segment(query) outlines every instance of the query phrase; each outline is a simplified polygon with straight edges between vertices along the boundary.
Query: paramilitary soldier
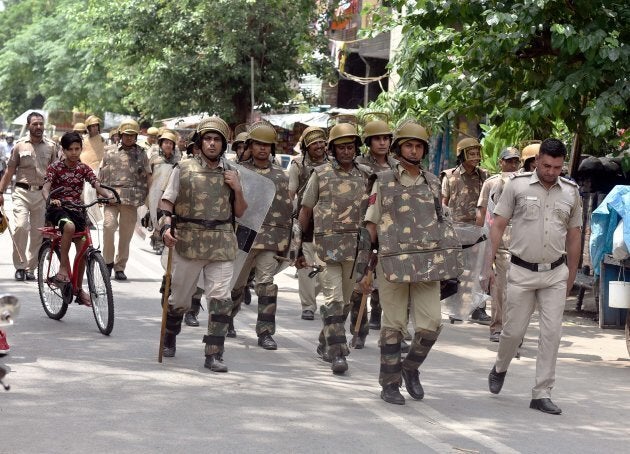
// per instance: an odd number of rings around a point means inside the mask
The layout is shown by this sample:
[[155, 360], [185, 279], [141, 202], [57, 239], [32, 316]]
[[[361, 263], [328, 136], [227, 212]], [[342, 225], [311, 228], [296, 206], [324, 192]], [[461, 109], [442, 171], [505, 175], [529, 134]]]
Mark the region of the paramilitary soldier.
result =
[[[442, 183], [442, 203], [450, 208], [453, 221], [472, 225], [476, 225], [476, 208], [483, 183], [490, 176], [487, 171], [479, 167], [481, 159], [481, 145], [475, 138], [464, 138], [457, 143], [457, 160], [458, 164], [455, 168], [447, 169], [441, 173]], [[470, 315], [472, 321], [484, 324], [490, 324], [491, 318], [485, 311], [485, 301], [482, 307], [475, 307]]]
[[[230, 133], [228, 125], [219, 117], [213, 116], [199, 122], [197, 142], [201, 150], [200, 155], [183, 160], [173, 169], [161, 201], [162, 216], [160, 222], [164, 242], [167, 247], [175, 247], [173, 254], [171, 295], [167, 315], [163, 355], [172, 358], [176, 351], [176, 336], [180, 332], [183, 315], [189, 308], [201, 273], [205, 284], [205, 293], [208, 303], [208, 333], [204, 338], [206, 359], [204, 366], [215, 372], [227, 372], [227, 367], [223, 362], [224, 343], [232, 304], [230, 297], [230, 285], [237, 245], [232, 223], [234, 216], [241, 217], [247, 208], [238, 174], [222, 156], [226, 149]], [[176, 227], [171, 234], [172, 214], [176, 214]]]
[[[121, 123], [119, 130], [121, 137], [120, 143], [107, 148], [102, 161], [99, 176], [101, 182], [116, 189], [120, 196], [121, 204], [109, 205], [104, 208], [103, 240], [103, 255], [109, 269], [115, 271], [115, 280], [126, 280], [127, 276], [124, 272], [129, 255], [129, 247], [137, 219], [137, 208], [144, 204], [151, 184], [151, 169], [145, 150], [136, 143], [140, 125], [134, 120], [126, 120]], [[114, 241], [116, 229], [119, 230], [117, 254], [114, 258], [115, 248]]]
[[[297, 158], [292, 161], [289, 168], [289, 194], [292, 201], [297, 197], [295, 206], [299, 215], [303, 193], [313, 169], [327, 161], [326, 146], [326, 132], [318, 127], [310, 126], [303, 131], [299, 145], [302, 154], [302, 158]], [[319, 276], [309, 277], [309, 269], [302, 266], [298, 269], [298, 279], [299, 295], [302, 307], [301, 318], [305, 320], [314, 320], [314, 315], [317, 308], [316, 300], [319, 284]], [[303, 263], [301, 265], [314, 265], [316, 261], [316, 255], [312, 235], [312, 225], [310, 226], [308, 236], [302, 239]], [[311, 225], [313, 221], [311, 217]]]
[[314, 221], [314, 243], [318, 258], [327, 264], [320, 278], [326, 304], [320, 307], [323, 323], [323, 328], [319, 337], [318, 353], [325, 359], [330, 360], [333, 373], [343, 373], [349, 369], [345, 358], [349, 353], [344, 324], [350, 309], [350, 297], [355, 284], [352, 274], [358, 229], [365, 211], [367, 199], [366, 186], [370, 171], [367, 167], [356, 163], [354, 160], [361, 144], [361, 140], [354, 125], [349, 123], [341, 123], [332, 127], [329, 135], [328, 146], [332, 160], [315, 168], [304, 191], [299, 218], [299, 223], [302, 230], [307, 231], [312, 217]]
[[[392, 138], [392, 132], [387, 122], [380, 120], [374, 120], [367, 123], [364, 128], [364, 142], [368, 147], [368, 154], [360, 156], [356, 159], [356, 162], [370, 167], [373, 174], [392, 169], [396, 167], [396, 160], [389, 155]], [[381, 327], [381, 311], [378, 288], [375, 287], [370, 297], [370, 305], [371, 307], [369, 325], [369, 329], [379, 330]], [[353, 305], [353, 313], [359, 309], [362, 295], [358, 292], [354, 292], [351, 298]], [[365, 341], [363, 336], [361, 342]]]
[[[153, 177], [152, 185], [162, 185], [164, 182], [163, 178], [156, 178], [165, 172], [169, 172], [179, 160], [175, 152], [175, 148], [178, 138], [172, 131], [166, 130], [159, 136], [157, 144], [159, 148], [158, 153], [152, 155], [149, 161]], [[151, 236], [151, 246], [158, 255], [162, 254], [164, 247], [158, 228], [155, 228]], [[150, 188], [150, 191], [161, 191], [163, 187]]]
[[[399, 390], [402, 375], [408, 393], [417, 401], [425, 395], [419, 379], [419, 367], [423, 363], [441, 331], [440, 280], [457, 277], [463, 265], [461, 248], [450, 220], [444, 216], [440, 202], [440, 185], [437, 177], [422, 168], [421, 161], [428, 151], [428, 136], [424, 127], [412, 120], [407, 120], [395, 131], [392, 149], [400, 160], [395, 169], [377, 174], [371, 193], [365, 219], [373, 246], [378, 249], [378, 263], [376, 269], [380, 292], [383, 317], [380, 337], [381, 359], [379, 381], [382, 387], [381, 398], [387, 402], [402, 405], [405, 401]], [[413, 314], [414, 337], [406, 358], [401, 363], [401, 343], [408, 321], [408, 304]], [[360, 281], [365, 291], [370, 291], [365, 277]]]
[[277, 345], [272, 336], [275, 332], [275, 321], [278, 287], [273, 282], [278, 263], [275, 256], [285, 254], [289, 246], [291, 227], [291, 215], [292, 209], [288, 189], [288, 177], [281, 167], [270, 162], [275, 152], [277, 132], [273, 126], [264, 122], [256, 122], [249, 127], [246, 145], [251, 151], [252, 156], [250, 160], [243, 162], [244, 166], [273, 181], [276, 188], [275, 197], [245, 262], [232, 291], [233, 310], [232, 318], [238, 313], [243, 299], [243, 294], [251, 269], [255, 268], [255, 291], [258, 297], [258, 316], [256, 326], [256, 333], [258, 337], [258, 345], [267, 350], [277, 350]]

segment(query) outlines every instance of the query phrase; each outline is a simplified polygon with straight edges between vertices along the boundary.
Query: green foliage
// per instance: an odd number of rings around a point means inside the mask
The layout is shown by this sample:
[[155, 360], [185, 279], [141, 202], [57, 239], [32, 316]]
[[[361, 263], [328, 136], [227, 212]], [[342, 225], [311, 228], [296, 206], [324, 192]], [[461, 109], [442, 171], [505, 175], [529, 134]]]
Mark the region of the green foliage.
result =
[[580, 133], [588, 153], [604, 152], [616, 140], [616, 131], [628, 125], [630, 98], [630, 9], [624, 0], [604, 0], [595, 6], [588, 0], [528, 0], [499, 2], [479, 0], [448, 1], [444, 0], [391, 0], [393, 14], [374, 14], [382, 19], [376, 24], [379, 31], [401, 25], [403, 41], [391, 67], [401, 77], [396, 93], [384, 95], [376, 104], [387, 105], [398, 117], [412, 111], [426, 116], [430, 123], [440, 124], [443, 120], [459, 114], [474, 118], [487, 118], [491, 124], [499, 125], [507, 121], [517, 124], [528, 124], [534, 136], [544, 137], [551, 133], [556, 121], [562, 121], [572, 133]]
[[255, 103], [263, 105], [276, 106], [289, 100], [298, 91], [289, 84], [308, 73], [324, 76], [329, 66], [325, 57], [327, 44], [321, 24], [327, 15], [319, 11], [316, 0], [299, 0], [292, 2], [277, 0], [239, 0], [223, 1], [183, 0], [176, 2], [165, 0], [92, 0], [77, 3], [71, 0], [24, 0], [5, 2], [7, 9], [0, 13], [0, 30], [12, 30], [0, 35], [0, 112], [7, 116], [15, 115], [30, 107], [77, 109], [93, 112], [106, 110], [138, 114], [146, 118], [158, 118], [203, 111], [219, 114], [230, 120], [242, 122], [250, 109], [250, 57], [254, 57], [255, 77]]

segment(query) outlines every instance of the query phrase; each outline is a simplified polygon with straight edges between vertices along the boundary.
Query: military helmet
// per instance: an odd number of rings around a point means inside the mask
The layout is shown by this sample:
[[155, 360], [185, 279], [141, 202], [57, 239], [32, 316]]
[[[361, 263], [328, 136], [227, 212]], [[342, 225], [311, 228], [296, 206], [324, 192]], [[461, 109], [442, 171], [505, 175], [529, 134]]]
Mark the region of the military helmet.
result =
[[227, 123], [219, 117], [215, 115], [204, 119], [198, 124], [196, 132], [198, 133], [196, 138], [197, 144], [201, 149], [201, 142], [203, 135], [209, 132], [213, 132], [219, 134], [222, 138], [223, 145], [222, 148], [223, 153], [227, 148], [228, 141], [230, 137], [230, 129]]
[[177, 142], [177, 137], [172, 131], [168, 130], [164, 130], [158, 139], [158, 144], [162, 145], [161, 144], [161, 142], [165, 139], [172, 141], [175, 145]]
[[147, 135], [150, 136], [158, 136], [160, 133], [159, 129], [156, 127], [152, 127], [154, 126], [147, 128]]
[[300, 141], [301, 142], [303, 151], [306, 151], [309, 146], [314, 143], [320, 141], [326, 142], [326, 134], [324, 130], [318, 127], [314, 126], [310, 126], [303, 130]]
[[140, 128], [139, 129], [139, 125], [136, 120], [130, 119], [128, 120], [124, 120], [121, 124], [118, 131], [120, 135], [121, 134], [135, 135], [139, 134]]
[[425, 128], [414, 119], [407, 119], [400, 124], [394, 132], [392, 143], [392, 149], [397, 153], [399, 153], [401, 144], [409, 140], [414, 139], [422, 141], [425, 146], [425, 155], [429, 149], [429, 142], [428, 144], [429, 137]]
[[80, 122], [78, 123], [76, 123], [73, 127], [73, 131], [76, 132], [83, 134], [87, 132], [87, 129], [85, 124]]
[[521, 153], [521, 162], [524, 163], [529, 159], [538, 156], [540, 148], [540, 143], [533, 143], [524, 147]]
[[360, 147], [362, 142], [355, 125], [351, 123], [338, 123], [330, 129], [327, 146], [329, 150], [334, 156], [335, 151], [334, 144], [340, 144], [349, 143], [354, 141], [357, 155], [360, 153]]
[[91, 116], [88, 116], [85, 122], [86, 127], [88, 127], [94, 125], [99, 125], [99, 128], [101, 122], [100, 118], [94, 115], [89, 115]]
[[481, 153], [482, 146], [476, 138], [467, 137], [459, 141], [456, 148], [457, 152], [458, 161], [463, 162], [469, 159], [467, 153], [469, 150], [478, 149]]
[[380, 120], [372, 120], [366, 124], [363, 130], [363, 140], [366, 145], [370, 146], [370, 138], [374, 136], [385, 135], [389, 136], [391, 138], [393, 134], [389, 126], [386, 121]]
[[276, 129], [271, 123], [264, 121], [258, 121], [248, 126], [248, 137], [246, 141], [247, 147], [254, 141], [271, 145], [271, 154], [275, 156], [277, 135]]
[[234, 147], [239, 144], [242, 143], [244, 144], [247, 140], [248, 138], [248, 133], [246, 132], [241, 132], [237, 134], [232, 144], [232, 147]]

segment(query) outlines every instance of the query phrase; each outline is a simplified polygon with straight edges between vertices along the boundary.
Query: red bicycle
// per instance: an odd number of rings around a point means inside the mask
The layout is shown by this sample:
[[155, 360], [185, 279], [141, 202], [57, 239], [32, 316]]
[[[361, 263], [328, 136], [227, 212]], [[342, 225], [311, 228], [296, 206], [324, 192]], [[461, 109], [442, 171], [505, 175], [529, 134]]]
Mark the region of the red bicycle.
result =
[[[50, 319], [61, 320], [65, 315], [69, 305], [76, 296], [75, 302], [80, 303], [80, 291], [77, 271], [82, 260], [86, 260], [86, 268], [89, 292], [94, 317], [99, 330], [103, 335], [108, 335], [112, 332], [114, 323], [114, 302], [110, 278], [110, 272], [98, 247], [94, 247], [90, 233], [90, 229], [88, 225], [84, 230], [75, 232], [72, 240], [86, 238], [80, 250], [76, 253], [73, 263], [68, 271], [69, 283], [60, 283], [54, 279], [60, 269], [60, 244], [62, 236], [61, 232], [55, 227], [45, 227], [40, 229], [44, 238], [38, 254], [38, 285], [41, 302], [44, 310]], [[63, 200], [62, 205], [76, 209], [85, 210], [93, 205], [109, 203], [112, 199], [99, 198], [88, 204], [77, 204]], [[119, 195], [112, 187], [100, 185], [114, 194], [116, 201], [120, 203]], [[51, 196], [64, 188], [59, 188], [51, 192], [47, 201], [48, 206]]]

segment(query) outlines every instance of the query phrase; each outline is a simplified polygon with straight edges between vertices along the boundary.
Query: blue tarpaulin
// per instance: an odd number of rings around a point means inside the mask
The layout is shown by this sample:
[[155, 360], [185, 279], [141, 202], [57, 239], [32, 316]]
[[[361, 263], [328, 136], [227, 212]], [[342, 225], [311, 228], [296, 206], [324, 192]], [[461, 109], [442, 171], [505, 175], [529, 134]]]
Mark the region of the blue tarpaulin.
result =
[[624, 222], [624, 227], [623, 231], [625, 245], [630, 249], [630, 186], [623, 185], [619, 185], [614, 187], [602, 202], [593, 212], [591, 218], [590, 254], [596, 276], [600, 274], [600, 264], [604, 255], [612, 253], [612, 244], [613, 234], [621, 218]]

